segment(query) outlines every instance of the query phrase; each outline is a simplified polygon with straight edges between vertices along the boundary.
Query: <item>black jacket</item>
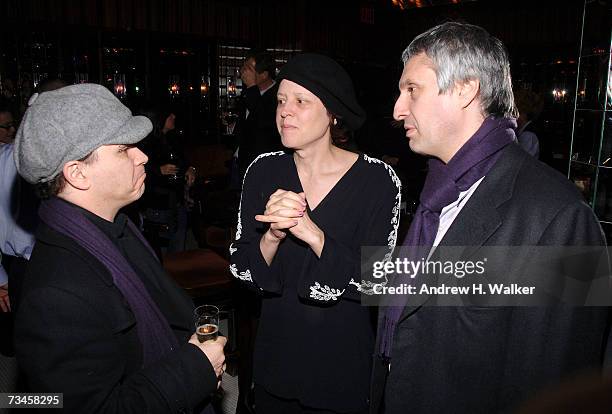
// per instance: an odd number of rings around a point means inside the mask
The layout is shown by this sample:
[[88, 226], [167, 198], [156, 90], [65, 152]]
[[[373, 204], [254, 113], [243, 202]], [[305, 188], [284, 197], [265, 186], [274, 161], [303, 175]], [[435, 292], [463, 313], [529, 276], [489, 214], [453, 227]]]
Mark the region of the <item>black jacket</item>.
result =
[[245, 107], [248, 111], [248, 116], [241, 121], [239, 128], [239, 151], [238, 158], [241, 177], [243, 177], [250, 163], [260, 154], [275, 151], [282, 150], [282, 146], [275, 119], [276, 114], [278, 83], [261, 95], [258, 86], [253, 86], [247, 89], [244, 94], [244, 101]]
[[[606, 344], [606, 329], [610, 312], [609, 308], [531, 307], [450, 307], [412, 306], [406, 307], [398, 323], [393, 345], [391, 364], [384, 393], [385, 413], [495, 413], [510, 410], [545, 386], [556, 383], [562, 378], [584, 369], [601, 367]], [[603, 245], [604, 240], [599, 223], [592, 211], [572, 184], [557, 172], [534, 159], [516, 145], [508, 145], [500, 159], [476, 190], [455, 219], [439, 246], [542, 246]], [[375, 358], [375, 372], [372, 388], [372, 412], [376, 412], [381, 400], [385, 373], [388, 369], [379, 358]], [[508, 269], [517, 263], [508, 257]]]
[[15, 343], [17, 360], [24, 373], [31, 392], [62, 392], [64, 396], [64, 412], [85, 413], [179, 413], [190, 412], [216, 388], [216, 376], [210, 363], [200, 349], [186, 342], [192, 332], [192, 302], [169, 278], [159, 278], [144, 284], [158, 286], [159, 290], [151, 294], [179, 340], [180, 347], [146, 368], [142, 368], [142, 348], [136, 332], [136, 320], [120, 291], [115, 287], [108, 271], [91, 255], [69, 238], [41, 223], [37, 236], [37, 242], [26, 271], [16, 321]]

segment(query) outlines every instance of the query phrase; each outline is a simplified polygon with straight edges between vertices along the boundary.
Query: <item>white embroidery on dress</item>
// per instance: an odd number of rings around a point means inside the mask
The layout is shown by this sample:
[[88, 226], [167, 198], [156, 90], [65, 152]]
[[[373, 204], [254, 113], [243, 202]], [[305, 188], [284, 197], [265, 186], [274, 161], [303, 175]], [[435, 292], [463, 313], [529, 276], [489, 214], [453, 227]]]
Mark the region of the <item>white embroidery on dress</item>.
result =
[[331, 288], [327, 285], [321, 286], [319, 282], [315, 282], [315, 285], [310, 286], [310, 298], [318, 300], [328, 301], [332, 300], [336, 301], [338, 297], [342, 295], [346, 291], [343, 290]]
[[230, 264], [229, 269], [233, 276], [241, 280], [246, 281], [253, 282], [251, 275], [250, 270], [247, 269], [247, 270], [243, 272], [239, 272], [237, 269], [235, 264]]
[[[375, 294], [376, 290], [375, 291], [375, 286], [381, 286], [381, 287], [386, 285], [388, 281], [388, 280], [385, 274], [385, 280], [379, 283], [375, 283], [371, 281], [362, 280], [360, 284], [356, 283], [352, 283], [356, 286], [358, 286], [357, 289], [359, 292], [367, 295], [371, 295]], [[379, 292], [383, 291], [379, 289], [378, 292]]]
[[236, 241], [240, 239], [242, 231], [241, 216], [242, 196], [244, 189], [244, 184], [247, 175], [251, 167], [261, 158], [273, 155], [283, 155], [286, 153], [283, 151], [278, 151], [274, 152], [264, 153], [257, 156], [250, 164], [247, 168], [244, 176], [242, 186], [242, 191], [239, 206], [238, 216], [237, 227], [235, 238]]
[[[387, 262], [390, 261], [397, 242], [397, 236], [400, 218], [401, 194], [401, 181], [393, 169], [386, 163], [376, 158], [363, 154], [364, 160], [370, 163], [382, 164], [387, 171], [391, 179], [398, 189], [395, 204], [392, 210], [392, 214], [391, 223], [393, 226], [388, 236], [388, 251], [384, 257], [383, 262]], [[371, 295], [375, 294], [374, 286], [384, 286], [389, 282], [387, 277], [385, 274], [384, 280], [379, 283], [375, 283], [371, 281], [361, 280], [360, 284], [351, 279], [350, 284], [356, 286], [356, 289], [360, 292], [367, 295]]]
[[[349, 285], [354, 285], [356, 287], [357, 291], [362, 292], [363, 290], [362, 285], [358, 283], [352, 278], [351, 279], [349, 282]], [[366, 281], [362, 281], [363, 284]]]
[[[353, 279], [348, 283], [355, 286], [357, 291], [364, 294], [369, 295], [373, 295], [375, 292], [375, 286], [384, 286], [387, 284], [388, 280], [385, 275], [385, 280], [379, 283], [375, 283], [371, 281], [362, 280], [360, 284], [356, 282]], [[380, 288], [378, 291], [381, 292]]]
[[[233, 276], [241, 280], [246, 281], [253, 283], [251, 273], [249, 269], [239, 272], [235, 264], [230, 264], [229, 269]], [[286, 153], [283, 151], [273, 152], [265, 153], [261, 154], [254, 159], [249, 165], [246, 170], [242, 185], [243, 191], [246, 177], [251, 167], [261, 158], [273, 155], [283, 155]], [[235, 236], [235, 242], [241, 238], [242, 229], [241, 216], [242, 196], [241, 192], [238, 215], [237, 228]], [[238, 249], [231, 242], [229, 249], [230, 256], [234, 254]]]

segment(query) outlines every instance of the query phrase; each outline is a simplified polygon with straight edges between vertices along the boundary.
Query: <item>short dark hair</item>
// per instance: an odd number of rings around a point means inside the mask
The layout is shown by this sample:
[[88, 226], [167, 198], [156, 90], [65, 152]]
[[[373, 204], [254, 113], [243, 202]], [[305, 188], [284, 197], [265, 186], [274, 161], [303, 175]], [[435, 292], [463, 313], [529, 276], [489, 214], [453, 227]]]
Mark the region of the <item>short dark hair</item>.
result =
[[41, 183], [35, 183], [34, 188], [35, 192], [38, 198], [45, 200], [58, 195], [65, 186], [66, 181], [62, 171], [58, 175], [49, 181]]
[[351, 129], [347, 128], [343, 120], [332, 113], [328, 112], [331, 116], [330, 127], [330, 132], [331, 136], [332, 144], [338, 147], [343, 148], [351, 138], [352, 134]]
[[264, 50], [257, 49], [253, 49], [249, 51], [245, 59], [253, 58], [255, 61], [255, 68], [256, 72], [261, 74], [265, 71], [267, 71], [269, 75], [270, 79], [275, 79], [276, 75], [276, 62], [271, 54]]
[[[66, 180], [64, 176], [62, 170], [58, 175], [52, 179], [46, 182], [40, 183], [36, 183], [34, 187], [36, 195], [41, 199], [48, 199], [52, 197], [57, 196], [64, 188], [66, 184]], [[78, 160], [87, 164], [91, 164], [97, 161], [98, 157], [95, 149], [84, 157]]]

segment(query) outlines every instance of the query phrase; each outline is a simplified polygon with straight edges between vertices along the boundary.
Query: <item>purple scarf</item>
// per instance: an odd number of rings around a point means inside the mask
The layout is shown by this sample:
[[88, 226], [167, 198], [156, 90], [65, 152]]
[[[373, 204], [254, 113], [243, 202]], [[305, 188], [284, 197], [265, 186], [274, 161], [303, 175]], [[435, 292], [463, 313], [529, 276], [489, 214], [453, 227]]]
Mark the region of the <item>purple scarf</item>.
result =
[[[409, 259], [414, 260], [420, 259], [424, 252], [425, 258], [433, 245], [438, 228], [441, 209], [458, 199], [461, 192], [467, 190], [476, 182], [488, 173], [501, 155], [501, 150], [507, 145], [515, 141], [515, 135], [516, 123], [514, 119], [488, 117], [476, 132], [459, 150], [447, 164], [435, 158], [429, 159], [429, 168], [424, 187], [420, 196], [420, 203], [403, 244], [405, 246], [416, 246]], [[381, 310], [384, 314], [381, 326], [379, 330], [380, 340], [380, 355], [390, 359], [394, 334], [397, 323], [404, 309], [407, 300], [406, 296], [398, 295], [393, 298], [395, 303]]]
[[[41, 220], [54, 230], [72, 239], [93, 256], [109, 271], [115, 284], [129, 305], [135, 317], [137, 331], [143, 350], [143, 367], [158, 360], [167, 353], [178, 347], [178, 341], [165, 317], [150, 296], [142, 281], [134, 271], [126, 259], [108, 237], [94, 224], [87, 219], [75, 206], [56, 198], [52, 198], [41, 203], [39, 214]], [[132, 231], [150, 251], [152, 255], [156, 257], [152, 249], [132, 222], [128, 218], [128, 225]]]

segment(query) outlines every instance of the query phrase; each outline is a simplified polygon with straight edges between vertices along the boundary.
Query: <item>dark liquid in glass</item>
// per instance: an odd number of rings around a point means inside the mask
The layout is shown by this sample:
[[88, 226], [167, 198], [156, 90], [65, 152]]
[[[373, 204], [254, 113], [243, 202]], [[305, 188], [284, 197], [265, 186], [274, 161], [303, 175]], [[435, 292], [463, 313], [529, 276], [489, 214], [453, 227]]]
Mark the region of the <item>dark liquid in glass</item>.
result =
[[196, 334], [200, 342], [204, 342], [208, 340], [216, 340], [218, 336], [218, 326], [213, 324], [206, 324], [199, 326], [196, 330]]

